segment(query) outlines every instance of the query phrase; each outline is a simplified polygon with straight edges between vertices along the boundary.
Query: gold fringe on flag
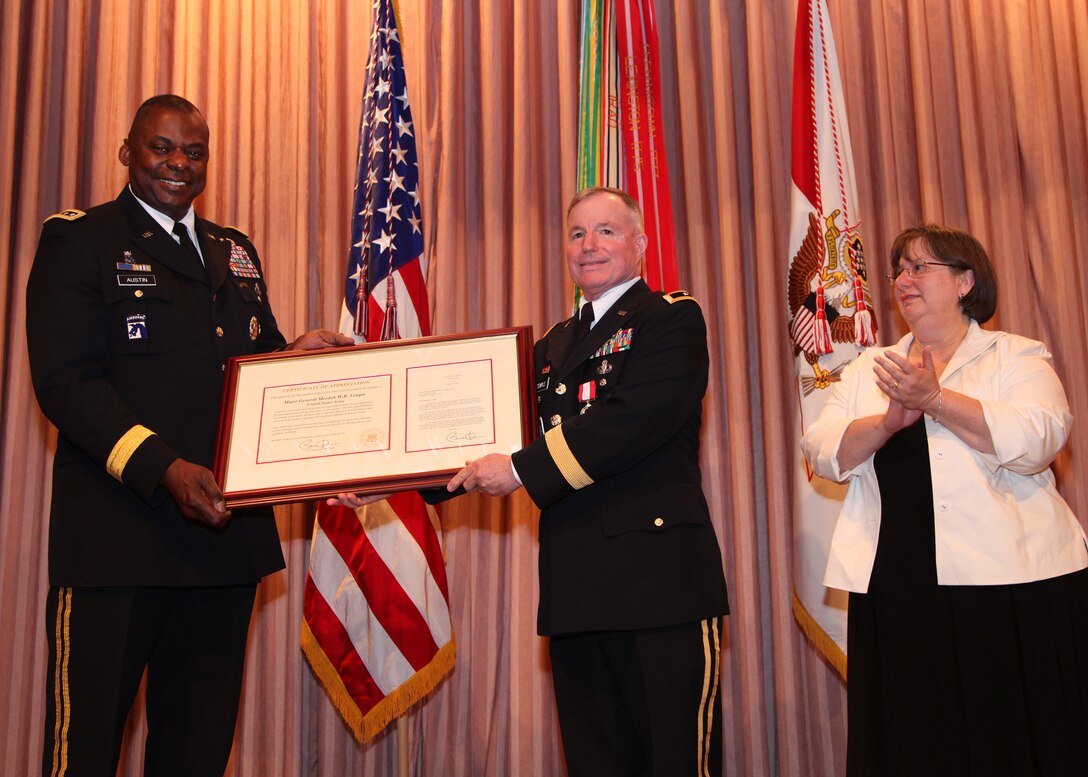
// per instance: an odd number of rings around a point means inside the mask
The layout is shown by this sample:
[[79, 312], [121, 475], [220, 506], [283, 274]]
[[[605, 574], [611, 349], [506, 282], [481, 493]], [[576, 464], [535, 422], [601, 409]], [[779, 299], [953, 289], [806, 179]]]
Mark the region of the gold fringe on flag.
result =
[[334, 705], [359, 743], [367, 742], [383, 731], [392, 721], [406, 713], [408, 709], [428, 695], [454, 666], [456, 653], [456, 641], [452, 636], [450, 641], [438, 651], [429, 663], [371, 709], [365, 715], [349, 694], [340, 676], [318, 643], [304, 619], [301, 626], [300, 642], [303, 652]]

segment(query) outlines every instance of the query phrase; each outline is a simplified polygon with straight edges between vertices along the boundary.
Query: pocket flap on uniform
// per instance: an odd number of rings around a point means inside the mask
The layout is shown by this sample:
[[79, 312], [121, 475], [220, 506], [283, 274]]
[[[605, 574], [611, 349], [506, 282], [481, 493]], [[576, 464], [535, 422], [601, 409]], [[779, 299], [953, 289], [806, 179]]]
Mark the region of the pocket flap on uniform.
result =
[[255, 286], [256, 281], [248, 279], [240, 279], [232, 276], [231, 280], [236, 288], [240, 296], [245, 302], [261, 304], [261, 295]]
[[708, 509], [701, 488], [691, 485], [674, 485], [630, 494], [616, 507], [605, 511], [602, 515], [602, 530], [607, 537], [637, 531], [660, 532], [682, 524], [705, 524], [708, 520]]

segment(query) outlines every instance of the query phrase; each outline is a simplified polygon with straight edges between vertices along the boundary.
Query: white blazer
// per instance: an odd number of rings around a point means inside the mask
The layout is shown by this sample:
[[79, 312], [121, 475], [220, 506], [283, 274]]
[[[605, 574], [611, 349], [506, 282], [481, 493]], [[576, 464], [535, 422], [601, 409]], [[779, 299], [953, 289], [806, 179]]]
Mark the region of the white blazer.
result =
[[[974, 321], [939, 381], [943, 387], [979, 399], [996, 449], [993, 455], [979, 453], [926, 415], [925, 419], [932, 478], [938, 584], [945, 585], [980, 585], [1013, 584], [1050, 578], [1088, 567], [1088, 544], [1082, 527], [1057, 491], [1050, 464], [1065, 443], [1072, 420], [1064, 390], [1050, 363], [1050, 354], [1042, 343], [1012, 334], [982, 330]], [[848, 485], [845, 500], [834, 531], [824, 585], [861, 593], [867, 590], [877, 548], [881, 514], [881, 501], [872, 457], [848, 471], [840, 471], [836, 457], [846, 429], [856, 418], [885, 413], [889, 400], [874, 381], [874, 358], [889, 349], [905, 356], [913, 337], [909, 334], [891, 348], [869, 348], [845, 369], [820, 415], [801, 440], [804, 453], [815, 474]]]

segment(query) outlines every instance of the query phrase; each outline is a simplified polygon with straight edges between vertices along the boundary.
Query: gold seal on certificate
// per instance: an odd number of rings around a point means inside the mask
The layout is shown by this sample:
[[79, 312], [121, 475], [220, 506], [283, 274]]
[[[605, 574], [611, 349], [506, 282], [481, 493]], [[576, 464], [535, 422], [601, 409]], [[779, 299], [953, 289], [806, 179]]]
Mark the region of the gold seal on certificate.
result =
[[229, 359], [220, 419], [214, 471], [229, 507], [315, 499], [343, 492], [374, 493], [442, 486], [466, 461], [492, 452], [511, 453], [530, 443], [536, 427], [535, 404], [530, 401], [531, 329], [525, 327], [459, 335], [392, 341], [316, 351], [292, 351]]
[[375, 450], [383, 447], [386, 441], [386, 436], [383, 430], [378, 428], [372, 428], [364, 432], [360, 439], [361, 446], [365, 449]]

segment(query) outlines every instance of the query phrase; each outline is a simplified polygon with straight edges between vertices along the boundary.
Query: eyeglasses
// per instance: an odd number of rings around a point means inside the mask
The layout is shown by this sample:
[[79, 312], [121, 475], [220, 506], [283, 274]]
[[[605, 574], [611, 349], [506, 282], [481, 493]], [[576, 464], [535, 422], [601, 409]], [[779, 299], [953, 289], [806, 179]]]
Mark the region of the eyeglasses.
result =
[[910, 279], [914, 279], [922, 275], [926, 274], [931, 266], [955, 267], [956, 265], [950, 263], [933, 261], [913, 261], [904, 266], [899, 267], [891, 274], [886, 274], [885, 277], [889, 282], [894, 283], [902, 273], [906, 273]]

